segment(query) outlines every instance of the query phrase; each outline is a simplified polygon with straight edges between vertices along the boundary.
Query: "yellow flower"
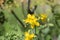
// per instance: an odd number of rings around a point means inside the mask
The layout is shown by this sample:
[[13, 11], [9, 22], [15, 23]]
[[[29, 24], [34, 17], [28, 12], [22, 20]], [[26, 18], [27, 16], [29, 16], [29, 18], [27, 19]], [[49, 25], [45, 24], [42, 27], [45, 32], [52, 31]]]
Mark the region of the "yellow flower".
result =
[[39, 22], [37, 22], [38, 19], [34, 16], [36, 15], [32, 15], [28, 14], [27, 17], [27, 19], [23, 20], [26, 22], [24, 23], [29, 23], [31, 26], [31, 28], [34, 28], [34, 26], [39, 26]]
[[47, 15], [45, 14], [40, 14], [41, 18], [42, 21], [46, 21]]
[[25, 32], [25, 40], [31, 40], [35, 37], [37, 37], [33, 34], [28, 33], [30, 32]]
[[33, 21], [31, 25], [31, 28], [35, 28], [33, 27], [38, 26], [40, 25], [39, 22], [35, 22]]

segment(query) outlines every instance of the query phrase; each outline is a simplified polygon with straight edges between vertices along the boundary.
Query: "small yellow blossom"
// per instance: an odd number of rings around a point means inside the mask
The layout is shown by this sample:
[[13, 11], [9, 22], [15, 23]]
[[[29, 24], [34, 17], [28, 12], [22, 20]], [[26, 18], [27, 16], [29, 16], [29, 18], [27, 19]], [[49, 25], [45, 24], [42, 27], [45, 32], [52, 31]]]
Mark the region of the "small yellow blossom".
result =
[[32, 26], [30, 27], [33, 28], [36, 26], [39, 26], [39, 22], [37, 22], [38, 19], [34, 16], [36, 15], [32, 15], [28, 14], [27, 17], [27, 19], [23, 20], [26, 22], [24, 23], [28, 23]]
[[41, 18], [42, 21], [46, 21], [47, 15], [45, 14], [40, 14]]
[[30, 32], [25, 32], [25, 40], [31, 40], [35, 37], [37, 37], [33, 34], [28, 33]]

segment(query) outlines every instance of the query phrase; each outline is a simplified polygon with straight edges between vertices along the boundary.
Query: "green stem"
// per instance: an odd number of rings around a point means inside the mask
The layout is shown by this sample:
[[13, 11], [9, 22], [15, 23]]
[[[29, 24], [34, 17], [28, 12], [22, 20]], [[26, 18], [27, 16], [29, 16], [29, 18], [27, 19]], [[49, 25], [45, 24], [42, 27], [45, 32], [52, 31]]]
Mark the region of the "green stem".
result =
[[22, 22], [17, 16], [12, 9], [11, 12], [18, 21], [24, 28], [25, 26]]
[[22, 10], [24, 17], [26, 17], [25, 14], [24, 9], [24, 5], [22, 1], [21, 5], [22, 3]]
[[36, 34], [36, 25], [35, 27], [35, 36]]

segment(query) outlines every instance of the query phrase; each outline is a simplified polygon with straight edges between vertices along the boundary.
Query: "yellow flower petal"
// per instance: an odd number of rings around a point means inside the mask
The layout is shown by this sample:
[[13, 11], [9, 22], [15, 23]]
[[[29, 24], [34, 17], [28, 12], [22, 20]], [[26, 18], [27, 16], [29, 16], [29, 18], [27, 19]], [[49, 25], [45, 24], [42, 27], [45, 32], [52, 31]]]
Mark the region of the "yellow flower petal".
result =
[[42, 22], [43, 21], [45, 21], [47, 17], [47, 14], [40, 14]]
[[34, 37], [36, 36], [33, 34], [28, 33], [30, 32], [25, 32], [25, 40], [32, 40], [33, 38]]
[[[38, 26], [40, 24], [36, 21], [39, 19], [34, 16], [36, 15], [32, 15], [28, 14], [27, 17], [27, 19], [25, 19], [25, 23], [29, 23], [31, 26], [31, 28], [34, 28], [34, 26]], [[36, 23], [37, 23], [37, 24], [36, 25]]]

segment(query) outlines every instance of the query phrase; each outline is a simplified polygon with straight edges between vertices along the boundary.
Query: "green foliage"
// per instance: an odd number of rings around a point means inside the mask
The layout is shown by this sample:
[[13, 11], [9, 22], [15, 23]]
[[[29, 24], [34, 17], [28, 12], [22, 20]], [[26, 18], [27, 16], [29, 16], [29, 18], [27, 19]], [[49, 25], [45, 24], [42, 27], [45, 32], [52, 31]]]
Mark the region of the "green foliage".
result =
[[[19, 19], [21, 20], [21, 22], [23, 22], [24, 25], [26, 24], [23, 21], [26, 18], [27, 15], [26, 15], [27, 14], [27, 7], [26, 6], [28, 5], [25, 3], [24, 6], [22, 6], [22, 3], [20, 2], [20, 4], [19, 7], [15, 7], [14, 3], [12, 3], [13, 2], [13, 0], [6, 0], [6, 3], [5, 3], [6, 5], [4, 5], [4, 7], [7, 5], [7, 6], [11, 5], [8, 3], [11, 2], [13, 5], [12, 5], [12, 7], [9, 8], [4, 8], [2, 9], [0, 8], [0, 11], [3, 11], [5, 15], [7, 21], [3, 25], [0, 25], [0, 40], [24, 40], [24, 32], [29, 29], [31, 30], [31, 33], [35, 33], [36, 32], [37, 37], [32, 40], [54, 40], [54, 39], [57, 39], [60, 40], [60, 5], [56, 5], [56, 6], [54, 6], [54, 8], [51, 7], [50, 5], [45, 3], [44, 6], [43, 5], [40, 5], [36, 3], [34, 4], [35, 1], [32, 1], [32, 5], [34, 5], [37, 4], [38, 6], [35, 12], [38, 17], [40, 13], [41, 14], [41, 13], [46, 13], [48, 15], [47, 23], [45, 25], [42, 25], [39, 27], [35, 29], [31, 29], [27, 27], [26, 29], [25, 27], [22, 27], [22, 25], [17, 21], [17, 19], [12, 15], [11, 10], [13, 10]], [[28, 24], [27, 26], [29, 26]], [[42, 2], [42, 3], [44, 3]], [[23, 8], [23, 7], [25, 7]], [[53, 10], [52, 10], [53, 9]], [[53, 12], [52, 11], [53, 11]]]

